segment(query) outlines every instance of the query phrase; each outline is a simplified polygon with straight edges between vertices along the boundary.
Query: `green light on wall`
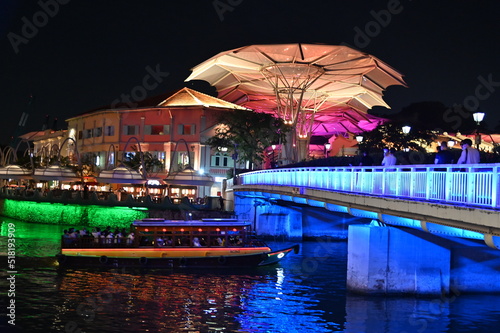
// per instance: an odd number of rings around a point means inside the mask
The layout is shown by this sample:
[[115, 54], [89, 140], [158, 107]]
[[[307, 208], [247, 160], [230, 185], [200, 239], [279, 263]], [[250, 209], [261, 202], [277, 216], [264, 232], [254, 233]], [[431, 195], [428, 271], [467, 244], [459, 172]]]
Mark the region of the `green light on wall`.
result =
[[5, 199], [3, 207], [2, 215], [21, 220], [31, 222], [63, 225], [86, 226], [98, 226], [123, 227], [128, 228], [132, 221], [148, 217], [148, 209], [141, 207], [132, 208], [126, 207], [110, 207], [91, 205], [79, 205], [52, 203], [39, 203], [28, 201], [21, 201]]

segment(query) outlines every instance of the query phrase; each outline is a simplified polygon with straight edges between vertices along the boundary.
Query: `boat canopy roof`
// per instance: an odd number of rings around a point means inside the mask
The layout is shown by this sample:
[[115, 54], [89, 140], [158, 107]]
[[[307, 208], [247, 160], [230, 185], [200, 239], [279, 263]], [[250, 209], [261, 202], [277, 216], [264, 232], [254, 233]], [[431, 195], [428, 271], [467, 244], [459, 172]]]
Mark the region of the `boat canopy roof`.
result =
[[250, 226], [251, 222], [242, 220], [232, 219], [228, 219], [216, 218], [212, 219], [190, 220], [168, 220], [160, 218], [145, 218], [147, 219], [137, 220], [133, 222], [133, 226], [138, 227], [152, 227], [156, 226], [175, 227], [205, 227], [209, 226], [216, 227], [241, 227]]

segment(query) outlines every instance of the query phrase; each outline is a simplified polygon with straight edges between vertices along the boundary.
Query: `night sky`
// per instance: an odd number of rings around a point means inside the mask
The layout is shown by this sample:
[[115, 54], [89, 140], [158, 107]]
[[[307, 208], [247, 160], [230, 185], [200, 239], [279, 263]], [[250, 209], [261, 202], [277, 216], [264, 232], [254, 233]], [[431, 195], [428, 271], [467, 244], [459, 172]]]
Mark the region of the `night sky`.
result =
[[[0, 32], [2, 36], [0, 55], [0, 92], [1, 102], [0, 143], [8, 144], [11, 136], [41, 129], [48, 114], [51, 128], [56, 117], [58, 129], [65, 128], [65, 119], [89, 110], [112, 103], [124, 94], [130, 94], [135, 87], [144, 85], [144, 78], [156, 71], [156, 81], [148, 81], [147, 96], [153, 96], [187, 86], [208, 93], [215, 93], [215, 89], [202, 82], [184, 82], [193, 67], [220, 52], [252, 44], [305, 43], [346, 44], [378, 57], [404, 74], [409, 87], [389, 87], [384, 97], [395, 113], [414, 102], [439, 101], [448, 106], [459, 104], [480, 108], [486, 115], [485, 122], [494, 127], [500, 119], [500, 1], [421, 1], [417, 0], [361, 1], [224, 0], [192, 1], [115, 1], [51, 0], [31, 1], [1, 0], [0, 5]], [[23, 112], [30, 114], [23, 128], [17, 128]], [[34, 95], [34, 101], [29, 107], [30, 95]]]

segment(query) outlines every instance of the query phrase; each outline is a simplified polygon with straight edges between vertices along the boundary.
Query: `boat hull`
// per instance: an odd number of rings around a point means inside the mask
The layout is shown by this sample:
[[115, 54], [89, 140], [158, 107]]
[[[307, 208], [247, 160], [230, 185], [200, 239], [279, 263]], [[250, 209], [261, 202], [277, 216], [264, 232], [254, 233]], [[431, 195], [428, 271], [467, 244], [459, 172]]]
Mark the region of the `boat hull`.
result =
[[300, 245], [295, 245], [284, 249], [275, 251], [271, 251], [267, 248], [257, 248], [223, 249], [185, 250], [176, 250], [178, 251], [153, 249], [146, 250], [136, 249], [119, 249], [122, 251], [117, 251], [117, 249], [77, 249], [65, 250], [56, 256], [60, 267], [82, 268], [87, 267], [107, 267], [111, 268], [122, 267], [155, 268], [163, 269], [186, 268], [192, 267], [203, 268], [232, 267], [253, 267], [271, 265], [277, 263], [292, 251], [298, 252]]

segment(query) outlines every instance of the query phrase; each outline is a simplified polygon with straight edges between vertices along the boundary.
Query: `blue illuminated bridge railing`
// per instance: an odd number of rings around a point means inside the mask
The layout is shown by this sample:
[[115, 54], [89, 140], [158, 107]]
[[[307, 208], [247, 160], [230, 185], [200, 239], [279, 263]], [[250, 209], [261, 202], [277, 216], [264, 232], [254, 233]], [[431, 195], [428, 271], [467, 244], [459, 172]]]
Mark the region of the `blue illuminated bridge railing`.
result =
[[499, 178], [500, 164], [477, 164], [473, 165], [407, 165], [384, 167], [316, 167], [286, 168], [263, 170], [246, 173], [239, 176], [238, 185], [271, 185], [293, 187], [301, 187], [332, 191], [336, 191], [415, 200], [436, 201], [449, 204], [497, 209], [500, 205], [499, 190]]

